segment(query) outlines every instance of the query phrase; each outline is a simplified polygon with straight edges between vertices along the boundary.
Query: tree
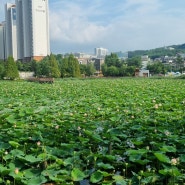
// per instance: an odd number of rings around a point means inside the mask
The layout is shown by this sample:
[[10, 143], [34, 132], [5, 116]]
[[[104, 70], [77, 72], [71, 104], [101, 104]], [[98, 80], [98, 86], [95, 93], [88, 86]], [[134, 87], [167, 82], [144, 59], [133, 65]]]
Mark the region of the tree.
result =
[[23, 68], [23, 63], [21, 61], [17, 61], [16, 64], [19, 71], [24, 71]]
[[5, 71], [4, 62], [5, 61], [0, 61], [0, 79], [3, 79]]
[[126, 71], [126, 76], [134, 76], [134, 74], [136, 67], [134, 66], [129, 66], [127, 67], [125, 73]]
[[37, 74], [38, 68], [38, 64], [37, 66], [38, 62], [37, 64], [36, 60], [32, 60], [30, 65], [31, 67], [30, 71], [34, 72], [35, 76]]
[[147, 69], [149, 70], [152, 75], [152, 73], [155, 74], [165, 74], [166, 70], [164, 64], [163, 64], [160, 62], [155, 62], [155, 63], [147, 65]]
[[19, 76], [19, 75], [16, 63], [15, 62], [13, 57], [11, 56], [9, 56], [6, 62], [5, 67], [5, 77], [8, 79], [13, 80], [20, 77]]
[[78, 60], [71, 54], [68, 56], [63, 58], [62, 62], [60, 66], [61, 66], [61, 76], [64, 77], [80, 77], [81, 75], [80, 70], [80, 66]]
[[48, 63], [49, 69], [49, 75], [48, 76], [56, 78], [59, 78], [61, 74], [59, 69], [58, 64], [54, 55], [52, 53], [49, 57]]
[[96, 71], [95, 67], [94, 67], [93, 63], [89, 63], [88, 65], [87, 63], [86, 71], [86, 75], [89, 76], [93, 75]]
[[177, 69], [178, 70], [182, 73], [184, 65], [184, 61], [180, 55], [178, 55], [176, 61], [175, 60]]
[[17, 61], [16, 64], [19, 71], [33, 71], [32, 68], [32, 61], [28, 62]]
[[48, 57], [44, 59], [38, 63], [37, 70], [38, 73], [36, 74], [39, 76], [50, 76], [50, 69], [48, 61]]
[[108, 67], [112, 66], [121, 67], [122, 63], [121, 65], [121, 62], [118, 57], [117, 54], [111, 53], [111, 54], [106, 56], [105, 59], [105, 63], [107, 66]]
[[135, 57], [127, 59], [127, 65], [130, 66], [135, 66], [136, 68], [140, 68], [142, 66], [141, 57]]
[[87, 65], [83, 64], [80, 64], [80, 73], [84, 75], [86, 75]]
[[117, 67], [115, 66], [111, 66], [107, 68], [107, 76], [115, 76], [113, 77], [118, 76], [119, 76], [119, 71]]
[[122, 65], [120, 69], [119, 67], [119, 72], [120, 76], [127, 76], [127, 75], [126, 71], [127, 67], [126, 65]]
[[61, 54], [57, 54], [56, 56], [56, 60], [59, 62], [61, 62], [63, 57], [63, 55]]
[[64, 77], [62, 78], [70, 76], [68, 73], [68, 58], [66, 57], [65, 59], [64, 57], [60, 65], [61, 77]]
[[108, 68], [106, 64], [102, 64], [101, 68], [102, 70], [102, 74], [105, 76], [107, 76], [107, 68]]

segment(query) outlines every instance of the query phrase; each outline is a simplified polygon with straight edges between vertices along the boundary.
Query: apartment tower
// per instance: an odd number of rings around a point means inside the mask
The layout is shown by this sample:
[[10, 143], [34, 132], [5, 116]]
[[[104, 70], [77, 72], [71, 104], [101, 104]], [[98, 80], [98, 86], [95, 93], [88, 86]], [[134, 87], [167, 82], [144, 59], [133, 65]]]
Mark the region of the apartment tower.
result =
[[5, 6], [5, 31], [4, 35], [5, 37], [4, 44], [6, 52], [5, 53], [5, 58], [8, 58], [8, 56], [13, 56], [14, 59], [17, 60], [17, 43], [16, 26], [16, 9], [15, 4], [13, 4], [7, 3]]
[[98, 58], [106, 58], [104, 57], [108, 54], [108, 50], [104, 48], [95, 48], [95, 56]]
[[6, 54], [6, 50], [5, 48], [6, 46], [5, 40], [6, 41], [5, 35], [6, 37], [5, 30], [5, 22], [2, 22], [0, 25], [0, 60], [5, 60], [7, 55]]
[[32, 59], [39, 61], [40, 60], [46, 56], [50, 54], [49, 32], [49, 15], [48, 4], [48, 0], [16, 0], [17, 20], [17, 43], [18, 59], [24, 61], [29, 61]]

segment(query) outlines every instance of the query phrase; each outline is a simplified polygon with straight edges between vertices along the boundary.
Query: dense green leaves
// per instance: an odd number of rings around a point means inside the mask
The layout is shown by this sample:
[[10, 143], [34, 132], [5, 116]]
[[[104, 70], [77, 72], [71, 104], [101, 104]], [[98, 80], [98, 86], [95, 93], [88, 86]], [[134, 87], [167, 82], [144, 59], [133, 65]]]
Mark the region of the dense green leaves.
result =
[[85, 178], [85, 174], [79, 169], [78, 168], [74, 168], [71, 173], [72, 179], [74, 181], [80, 181], [84, 179]]
[[48, 76], [56, 78], [59, 78], [61, 75], [58, 65], [57, 61], [53, 54], [52, 53], [49, 57], [48, 64], [49, 68], [49, 72]]
[[4, 62], [0, 60], [0, 79], [3, 79], [5, 71]]
[[17, 67], [15, 62], [12, 56], [9, 56], [5, 64], [5, 73], [4, 77], [8, 79], [13, 80], [19, 78], [19, 75]]
[[95, 172], [91, 175], [90, 180], [90, 182], [95, 183], [96, 183], [100, 182], [103, 178], [103, 174], [99, 171], [98, 171], [96, 172]]
[[126, 60], [123, 60], [119, 59], [117, 55], [112, 53], [111, 54], [106, 56], [105, 58], [105, 62], [102, 66], [102, 71], [104, 76], [134, 76], [135, 69], [141, 67], [141, 59], [140, 57], [136, 57], [130, 58]]
[[154, 154], [157, 158], [159, 161], [166, 163], [170, 163], [170, 161], [169, 156], [168, 158], [165, 154], [161, 153], [156, 153], [158, 152], [154, 153]]
[[0, 81], [0, 162], [0, 182], [4, 184], [9, 180], [11, 185], [14, 183], [19, 185], [51, 183], [58, 184], [82, 183], [105, 184], [140, 184], [144, 183], [149, 185], [153, 183], [160, 184], [184, 183], [185, 150], [184, 145], [185, 139], [184, 134], [185, 113], [184, 94], [185, 88], [183, 80], [165, 79], [158, 80], [152, 79], [130, 79], [95, 79], [87, 80], [71, 79], [57, 80], [53, 85], [45, 84], [30, 83], [22, 81]]
[[148, 71], [149, 70], [151, 74], [165, 74], [166, 72], [166, 70], [164, 64], [163, 64], [160, 62], [154, 62], [156, 63], [148, 64], [147, 67]]
[[81, 76], [80, 72], [80, 68], [78, 60], [71, 54], [72, 55], [70, 55], [67, 57], [63, 58], [61, 62], [60, 61], [61, 76], [64, 77], [79, 77]]

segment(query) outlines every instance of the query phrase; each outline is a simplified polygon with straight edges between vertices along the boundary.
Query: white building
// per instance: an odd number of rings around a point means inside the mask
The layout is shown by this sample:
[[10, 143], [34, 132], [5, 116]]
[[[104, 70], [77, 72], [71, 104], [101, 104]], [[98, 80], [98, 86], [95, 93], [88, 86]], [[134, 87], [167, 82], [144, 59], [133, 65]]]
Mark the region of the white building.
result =
[[9, 56], [13, 56], [14, 59], [17, 60], [17, 44], [16, 27], [16, 11], [15, 4], [13, 4], [7, 3], [5, 6], [5, 20], [6, 24], [5, 25], [6, 30], [5, 39], [6, 37], [5, 42], [6, 54], [5, 58], [8, 58]]
[[95, 48], [95, 56], [98, 58], [103, 58], [108, 54], [108, 50], [104, 48]]
[[142, 68], [140, 69], [146, 69], [148, 64], [151, 60], [147, 55], [143, 55], [145, 56], [141, 56]]
[[17, 16], [17, 35], [18, 45], [17, 43], [18, 49], [18, 59], [26, 61], [30, 61], [31, 59], [40, 60], [44, 57], [50, 54], [49, 32], [49, 17], [48, 0], [16, 0]]
[[135, 71], [135, 77], [150, 77], [150, 73], [149, 70], [145, 70], [143, 69], [139, 70], [138, 67]]
[[4, 22], [0, 24], [0, 60], [5, 60], [6, 58], [6, 53], [5, 46], [6, 46], [5, 43], [6, 45], [5, 40], [5, 22]]

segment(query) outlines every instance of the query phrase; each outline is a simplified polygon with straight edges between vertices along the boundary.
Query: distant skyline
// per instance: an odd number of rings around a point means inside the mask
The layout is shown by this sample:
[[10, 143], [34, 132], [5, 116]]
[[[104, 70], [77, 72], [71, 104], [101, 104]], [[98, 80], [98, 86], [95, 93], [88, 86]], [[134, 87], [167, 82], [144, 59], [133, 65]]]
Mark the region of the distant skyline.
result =
[[[180, 44], [185, 43], [185, 0], [179, 0], [176, 1], [172, 0], [95, 0], [91, 1], [85, 0], [49, 0], [50, 16], [50, 32], [51, 52], [56, 53], [77, 52], [94, 53], [94, 47], [102, 47], [107, 49], [112, 52], [117, 51], [124, 51], [122, 52], [137, 50], [149, 49], [176, 44]], [[14, 0], [0, 0], [0, 22], [4, 21], [4, 4], [7, 2], [14, 3]]]

